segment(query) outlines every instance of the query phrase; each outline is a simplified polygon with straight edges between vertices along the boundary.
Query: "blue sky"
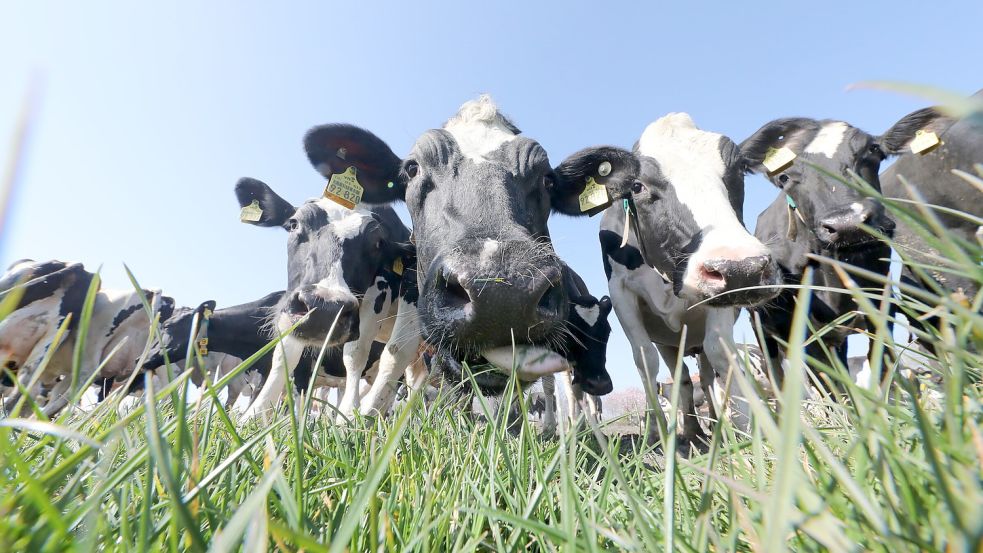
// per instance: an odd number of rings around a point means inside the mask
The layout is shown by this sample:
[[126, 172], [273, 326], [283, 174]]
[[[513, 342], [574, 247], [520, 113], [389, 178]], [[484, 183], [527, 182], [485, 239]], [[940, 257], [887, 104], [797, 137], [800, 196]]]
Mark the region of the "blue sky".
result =
[[[11, 216], [0, 238], [0, 266], [22, 257], [83, 261], [91, 271], [101, 266], [108, 287], [128, 286], [121, 263], [129, 265], [145, 287], [159, 287], [185, 305], [215, 298], [221, 306], [251, 300], [283, 287], [285, 280], [285, 234], [241, 225], [232, 189], [239, 176], [262, 178], [294, 203], [321, 193], [323, 181], [308, 165], [301, 148], [302, 133], [314, 124], [345, 121], [371, 129], [403, 155], [422, 131], [439, 126], [465, 101], [487, 91], [524, 132], [544, 144], [554, 164], [584, 146], [606, 143], [630, 147], [647, 123], [671, 111], [688, 111], [700, 126], [741, 140], [770, 119], [786, 116], [836, 117], [876, 134], [925, 102], [880, 91], [845, 91], [849, 84], [868, 79], [913, 80], [971, 94], [983, 85], [978, 65], [983, 56], [983, 2], [720, 3], [682, 2], [662, 5], [613, 2], [601, 4], [537, 2], [345, 3], [173, 2], [164, 7], [115, 2], [58, 3], [39, 1], [0, 4], [0, 163], [6, 164], [16, 117], [33, 77], [41, 92], [24, 171], [12, 198]], [[607, 292], [596, 237], [598, 220], [555, 218], [549, 223], [558, 250], [598, 294]], [[639, 384], [627, 342], [616, 323], [608, 363], [618, 388]], [[776, 192], [761, 178], [748, 178], [746, 212], [749, 225]]]

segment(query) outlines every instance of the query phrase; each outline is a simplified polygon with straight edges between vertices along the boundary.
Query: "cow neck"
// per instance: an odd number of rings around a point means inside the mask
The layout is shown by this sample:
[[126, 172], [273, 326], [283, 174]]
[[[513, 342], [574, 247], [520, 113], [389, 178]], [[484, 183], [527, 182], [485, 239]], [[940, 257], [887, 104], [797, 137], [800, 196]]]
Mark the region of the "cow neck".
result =
[[[630, 197], [623, 200], [624, 217], [626, 217], [627, 225], [631, 232], [634, 233], [643, 264], [654, 270], [666, 283], [673, 284], [672, 280], [666, 275], [661, 272], [650, 260], [643, 237], [641, 226], [641, 220], [637, 215], [637, 211], [634, 202]], [[625, 236], [622, 248], [627, 241], [627, 236]]]

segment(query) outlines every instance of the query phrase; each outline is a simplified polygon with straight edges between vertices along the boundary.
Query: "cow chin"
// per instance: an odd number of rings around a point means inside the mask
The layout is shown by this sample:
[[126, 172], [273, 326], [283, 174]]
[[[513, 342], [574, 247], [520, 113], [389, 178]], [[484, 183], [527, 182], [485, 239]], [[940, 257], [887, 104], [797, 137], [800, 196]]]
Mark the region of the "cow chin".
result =
[[309, 346], [320, 347], [325, 344], [325, 339], [330, 331], [330, 338], [325, 345], [329, 347], [335, 347], [359, 339], [358, 320], [354, 318], [347, 318], [339, 325], [332, 326], [335, 322], [334, 317], [314, 311], [306, 314], [306, 316], [282, 312], [277, 329], [282, 333], [287, 332], [295, 324], [299, 323], [291, 335], [295, 339]]

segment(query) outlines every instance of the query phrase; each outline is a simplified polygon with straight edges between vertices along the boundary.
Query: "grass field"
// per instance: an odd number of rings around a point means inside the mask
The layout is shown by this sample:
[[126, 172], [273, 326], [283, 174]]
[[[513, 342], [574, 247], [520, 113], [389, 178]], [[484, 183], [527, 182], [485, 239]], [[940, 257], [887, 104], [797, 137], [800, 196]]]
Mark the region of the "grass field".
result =
[[[224, 409], [216, 393], [235, 373], [188, 403], [185, 371], [164, 389], [150, 390], [141, 405], [120, 418], [117, 393], [91, 411], [67, 410], [58, 420], [46, 421], [25, 401], [21, 412], [0, 421], [0, 551], [142, 551], [179, 550], [388, 551], [392, 550], [599, 551], [983, 551], [983, 411], [980, 380], [983, 345], [982, 299], [903, 289], [899, 305], [912, 318], [930, 312], [944, 321], [938, 332], [926, 337], [941, 354], [935, 364], [940, 387], [903, 376], [887, 362], [888, 384], [861, 387], [845, 378], [843, 368], [811, 360], [844, 382], [847, 400], [807, 400], [802, 392], [803, 371], [789, 370], [784, 392], [774, 400], [751, 400], [751, 427], [744, 432], [725, 420], [715, 426], [709, 453], [685, 458], [675, 455], [676, 416], [660, 421], [664, 447], [647, 446], [635, 436], [619, 436], [603, 425], [544, 439], [532, 423], [524, 422], [513, 435], [500, 423], [475, 422], [446, 396], [429, 405], [416, 396], [385, 419], [357, 419], [343, 426], [309, 415], [308, 405], [288, 404], [271, 420], [245, 423]], [[979, 283], [983, 282], [980, 245], [949, 240], [928, 212], [894, 203], [892, 214], [919, 222], [927, 237]], [[900, 349], [885, 327], [889, 318], [881, 292], [852, 290], [862, 310], [879, 324], [870, 347]], [[789, 348], [791, 368], [802, 367], [802, 343], [814, 336], [801, 308]], [[729, 387], [742, 387], [752, 398], [754, 384], [735, 371]]]

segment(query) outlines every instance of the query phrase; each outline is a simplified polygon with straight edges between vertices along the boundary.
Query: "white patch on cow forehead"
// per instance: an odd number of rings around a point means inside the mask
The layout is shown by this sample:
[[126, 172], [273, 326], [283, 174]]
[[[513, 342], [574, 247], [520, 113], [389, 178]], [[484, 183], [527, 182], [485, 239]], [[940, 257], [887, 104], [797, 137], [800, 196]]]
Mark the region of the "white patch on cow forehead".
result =
[[833, 122], [823, 126], [814, 138], [805, 149], [804, 153], [824, 155], [829, 158], [833, 158], [844, 138], [848, 125], [842, 122]]
[[514, 139], [516, 135], [512, 132], [489, 95], [483, 95], [477, 99], [467, 102], [461, 106], [457, 114], [445, 123], [444, 127], [455, 139], [463, 155], [478, 163], [488, 161], [484, 156], [497, 149], [503, 144]]
[[325, 211], [332, 231], [338, 238], [343, 240], [352, 238], [358, 235], [364, 223], [371, 218], [371, 213], [357, 206], [355, 209], [349, 209], [342, 206], [329, 199], [322, 198], [317, 201], [317, 205]]
[[600, 313], [599, 306], [595, 305], [590, 307], [584, 307], [576, 304], [574, 307], [577, 314], [586, 322], [589, 327], [593, 327], [599, 318]]

